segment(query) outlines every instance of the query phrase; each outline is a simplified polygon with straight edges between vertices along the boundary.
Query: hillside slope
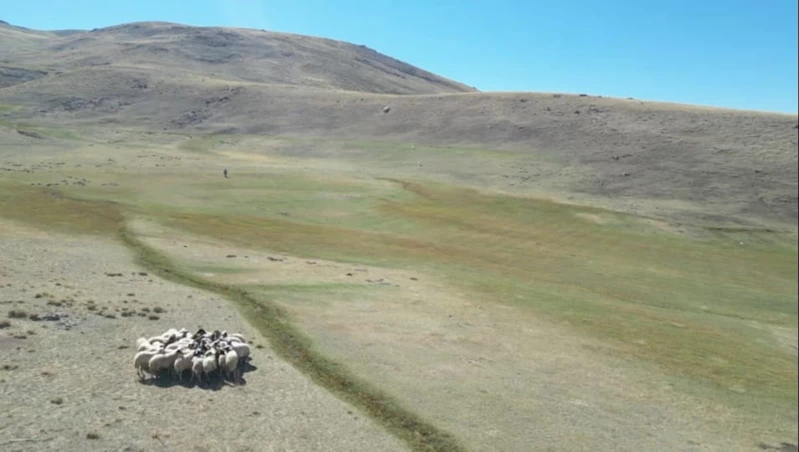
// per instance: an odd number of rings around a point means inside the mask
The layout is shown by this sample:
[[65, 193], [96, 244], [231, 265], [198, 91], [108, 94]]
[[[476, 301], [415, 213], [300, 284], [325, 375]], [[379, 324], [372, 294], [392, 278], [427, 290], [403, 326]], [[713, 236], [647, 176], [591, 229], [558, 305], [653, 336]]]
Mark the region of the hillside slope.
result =
[[471, 88], [386, 56], [366, 47], [328, 39], [255, 30], [215, 27], [195, 27], [163, 22], [145, 22], [128, 24], [80, 32], [43, 32], [0, 24], [0, 61], [28, 68], [62, 71], [97, 66], [131, 66], [183, 76], [190, 74], [229, 80], [294, 85], [331, 89], [393, 94], [417, 94], [474, 91]]
[[[693, 220], [795, 228], [797, 223], [797, 116], [573, 95], [521, 93], [441, 93], [421, 95], [390, 95], [385, 92], [457, 91], [462, 87], [353, 45], [320, 39], [247, 30], [207, 29], [160, 23], [139, 23], [61, 36], [0, 26], [0, 30], [20, 37], [29, 50], [15, 53], [0, 45], [0, 59], [10, 67], [0, 71], [0, 104], [6, 105], [3, 120], [8, 124], [18, 122], [56, 127], [82, 128], [99, 124], [191, 135], [217, 133], [248, 135], [285, 135], [513, 150], [533, 158], [560, 162], [561, 190], [614, 201], [658, 202], [675, 212], [691, 210]], [[546, 176], [533, 172], [511, 188], [516, 194], [536, 193], [536, 179]], [[405, 79], [376, 68], [390, 65], [405, 75]], [[365, 53], [371, 55], [368, 65], [354, 60]]]

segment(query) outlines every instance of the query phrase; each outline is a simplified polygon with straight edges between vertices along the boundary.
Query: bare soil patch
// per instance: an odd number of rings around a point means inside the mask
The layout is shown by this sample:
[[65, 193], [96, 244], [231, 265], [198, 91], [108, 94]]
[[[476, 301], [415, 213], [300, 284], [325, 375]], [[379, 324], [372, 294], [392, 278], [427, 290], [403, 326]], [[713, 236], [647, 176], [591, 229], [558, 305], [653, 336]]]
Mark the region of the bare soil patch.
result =
[[[73, 450], [104, 448], [135, 450], [171, 449], [200, 450], [406, 450], [406, 446], [352, 408], [315, 385], [289, 365], [276, 357], [269, 347], [229, 303], [215, 295], [169, 283], [153, 275], [146, 275], [131, 263], [129, 252], [118, 244], [94, 238], [79, 238], [35, 232], [3, 221], [0, 248], [4, 257], [0, 270], [2, 310], [16, 309], [39, 315], [40, 319], [9, 319], [11, 326], [0, 333], [0, 360], [6, 365], [0, 371], [0, 397], [6, 409], [0, 423], [5, 438], [20, 441], [6, 444], [12, 450]], [[239, 330], [254, 341], [252, 369], [244, 375], [245, 383], [239, 386], [200, 387], [177, 385], [162, 386], [138, 382], [132, 364], [134, 339], [175, 326], [194, 328], [204, 325], [225, 325], [230, 331]], [[157, 320], [150, 320], [146, 310], [161, 309]], [[63, 303], [58, 307], [47, 303], [52, 300]], [[105, 274], [118, 272], [122, 276], [110, 277]], [[130, 316], [121, 316], [125, 312], [136, 312]]]

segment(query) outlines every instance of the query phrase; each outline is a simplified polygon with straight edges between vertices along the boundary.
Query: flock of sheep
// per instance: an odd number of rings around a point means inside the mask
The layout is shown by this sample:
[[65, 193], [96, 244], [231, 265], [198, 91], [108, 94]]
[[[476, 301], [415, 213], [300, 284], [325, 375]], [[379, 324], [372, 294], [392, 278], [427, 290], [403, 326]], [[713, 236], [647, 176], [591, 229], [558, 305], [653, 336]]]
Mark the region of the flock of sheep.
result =
[[222, 331], [205, 332], [202, 328], [192, 335], [186, 328], [178, 330], [172, 328], [160, 335], [149, 338], [142, 337], [136, 340], [137, 350], [134, 360], [134, 366], [140, 379], [144, 378], [148, 372], [153, 378], [178, 377], [181, 382], [185, 373], [190, 372], [190, 383], [196, 379], [201, 384], [204, 376], [208, 379], [221, 375], [239, 382], [241, 365], [249, 361], [250, 348], [242, 334], [232, 334]]

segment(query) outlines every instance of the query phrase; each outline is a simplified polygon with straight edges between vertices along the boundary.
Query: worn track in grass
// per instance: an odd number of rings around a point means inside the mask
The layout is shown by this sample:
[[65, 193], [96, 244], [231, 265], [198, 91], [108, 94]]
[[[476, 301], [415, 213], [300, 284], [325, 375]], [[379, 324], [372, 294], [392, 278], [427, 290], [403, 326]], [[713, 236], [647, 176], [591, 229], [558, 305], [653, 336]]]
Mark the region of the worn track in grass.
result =
[[344, 367], [314, 350], [310, 340], [291, 325], [287, 313], [274, 304], [257, 298], [246, 290], [208, 281], [183, 271], [165, 256], [136, 238], [129, 230], [123, 229], [120, 234], [121, 241], [136, 253], [137, 264], [168, 280], [219, 294], [234, 302], [242, 308], [247, 317], [262, 334], [269, 339], [277, 354], [290, 362], [314, 381], [351, 403], [361, 408], [390, 431], [408, 443], [414, 450], [423, 451], [458, 452], [467, 450], [450, 433], [442, 431], [401, 406], [378, 389], [354, 376]]

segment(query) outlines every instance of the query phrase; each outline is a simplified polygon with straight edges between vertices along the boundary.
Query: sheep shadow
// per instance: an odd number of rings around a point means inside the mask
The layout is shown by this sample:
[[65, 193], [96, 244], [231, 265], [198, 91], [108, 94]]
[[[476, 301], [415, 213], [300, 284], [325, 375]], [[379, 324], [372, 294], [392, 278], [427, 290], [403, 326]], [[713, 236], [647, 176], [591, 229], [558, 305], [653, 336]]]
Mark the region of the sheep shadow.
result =
[[218, 391], [227, 386], [246, 386], [247, 382], [244, 374], [257, 370], [257, 367], [248, 362], [239, 367], [240, 370], [238, 382], [228, 378], [216, 370], [212, 375], [204, 377], [202, 382], [192, 381], [190, 377], [184, 376], [181, 380], [168, 373], [155, 374], [143, 379], [138, 379], [139, 384], [164, 388], [169, 388], [177, 386], [181, 386], [188, 389], [195, 388], [213, 391]]

